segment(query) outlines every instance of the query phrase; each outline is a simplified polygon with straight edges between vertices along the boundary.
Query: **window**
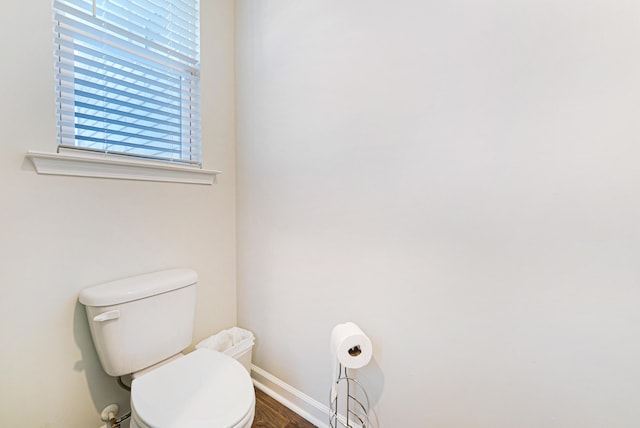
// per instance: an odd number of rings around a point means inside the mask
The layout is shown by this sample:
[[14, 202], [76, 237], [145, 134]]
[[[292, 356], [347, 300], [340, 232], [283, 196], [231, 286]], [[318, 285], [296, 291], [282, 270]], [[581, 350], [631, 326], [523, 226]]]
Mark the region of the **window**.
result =
[[201, 165], [199, 93], [199, 0], [54, 0], [57, 98], [58, 148], [70, 148]]

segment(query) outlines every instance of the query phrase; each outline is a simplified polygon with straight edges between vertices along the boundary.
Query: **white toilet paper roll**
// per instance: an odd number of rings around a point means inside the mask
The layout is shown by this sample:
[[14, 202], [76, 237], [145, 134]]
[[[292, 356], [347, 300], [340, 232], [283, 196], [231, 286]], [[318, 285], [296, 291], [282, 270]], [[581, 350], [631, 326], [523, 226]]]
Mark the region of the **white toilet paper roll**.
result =
[[357, 369], [366, 366], [370, 361], [373, 355], [371, 342], [367, 335], [353, 322], [346, 322], [348, 323], [339, 324], [334, 327], [331, 333], [330, 344], [330, 350], [333, 361], [332, 368], [332, 384], [330, 394], [330, 398], [331, 402], [337, 399], [337, 379], [341, 375], [339, 367], [340, 363], [344, 368]]
[[372, 357], [372, 343], [366, 334], [353, 322], [348, 322], [343, 324], [339, 324], [334, 327], [331, 334], [331, 353], [334, 358], [345, 367], [355, 369], [363, 367], [369, 363]]

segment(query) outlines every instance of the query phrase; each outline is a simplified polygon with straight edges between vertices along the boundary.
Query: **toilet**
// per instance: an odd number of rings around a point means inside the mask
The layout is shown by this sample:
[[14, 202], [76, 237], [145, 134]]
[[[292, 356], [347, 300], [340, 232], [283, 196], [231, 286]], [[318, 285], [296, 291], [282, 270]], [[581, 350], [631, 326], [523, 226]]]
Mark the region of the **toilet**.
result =
[[172, 269], [123, 279], [90, 287], [81, 291], [79, 301], [85, 306], [93, 341], [103, 369], [111, 376], [131, 375], [131, 428], [250, 428], [255, 415], [255, 394], [250, 376], [242, 364], [223, 353], [207, 349], [199, 349], [185, 355], [181, 352], [191, 344], [195, 309], [197, 276], [195, 271], [188, 269]]

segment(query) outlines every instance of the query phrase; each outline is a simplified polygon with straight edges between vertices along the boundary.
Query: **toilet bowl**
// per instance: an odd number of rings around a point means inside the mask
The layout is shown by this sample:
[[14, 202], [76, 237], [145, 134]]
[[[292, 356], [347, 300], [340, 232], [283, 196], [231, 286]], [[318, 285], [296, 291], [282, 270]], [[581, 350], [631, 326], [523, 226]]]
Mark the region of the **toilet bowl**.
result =
[[131, 428], [250, 428], [253, 421], [255, 404], [255, 395], [252, 383], [244, 367], [238, 362], [225, 354], [207, 349], [200, 349], [134, 379], [132, 383], [131, 399], [132, 415]]

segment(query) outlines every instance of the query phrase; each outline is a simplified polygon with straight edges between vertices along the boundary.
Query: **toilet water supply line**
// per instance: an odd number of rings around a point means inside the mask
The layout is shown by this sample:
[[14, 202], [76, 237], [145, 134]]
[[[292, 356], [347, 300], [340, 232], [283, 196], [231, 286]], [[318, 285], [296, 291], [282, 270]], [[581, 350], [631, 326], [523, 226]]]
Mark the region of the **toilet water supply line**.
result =
[[[119, 428], [122, 426], [120, 424], [131, 416], [131, 412], [127, 413], [120, 418], [116, 418], [118, 409], [117, 405], [110, 405], [114, 407], [107, 406], [103, 411], [103, 420], [108, 421], [104, 428]], [[125, 384], [121, 376], [117, 377], [117, 382], [120, 387], [128, 391], [131, 391], [131, 387]], [[104, 414], [106, 411], [108, 415], [107, 418], [104, 418]]]
[[[131, 416], [131, 412], [126, 413], [126, 414], [119, 418], [116, 418], [118, 410], [117, 405], [111, 405], [106, 407], [103, 411], [101, 415], [104, 421], [108, 421], [104, 428], [121, 428], [120, 424]], [[120, 375], [117, 379], [117, 382], [120, 387], [128, 391], [131, 391], [131, 387], [125, 384]], [[105, 412], [108, 415], [105, 419]]]
[[115, 414], [111, 413], [109, 413], [109, 419], [107, 423], [106, 428], [121, 428], [120, 424], [131, 416], [131, 412], [127, 412], [126, 414], [121, 417], [116, 419]]
[[120, 424], [131, 416], [131, 412], [126, 413], [126, 414], [119, 418], [117, 418], [117, 414], [119, 409], [118, 405], [114, 403], [107, 406], [103, 409], [100, 415], [102, 420], [106, 422], [103, 428], [120, 428], [121, 426]]

